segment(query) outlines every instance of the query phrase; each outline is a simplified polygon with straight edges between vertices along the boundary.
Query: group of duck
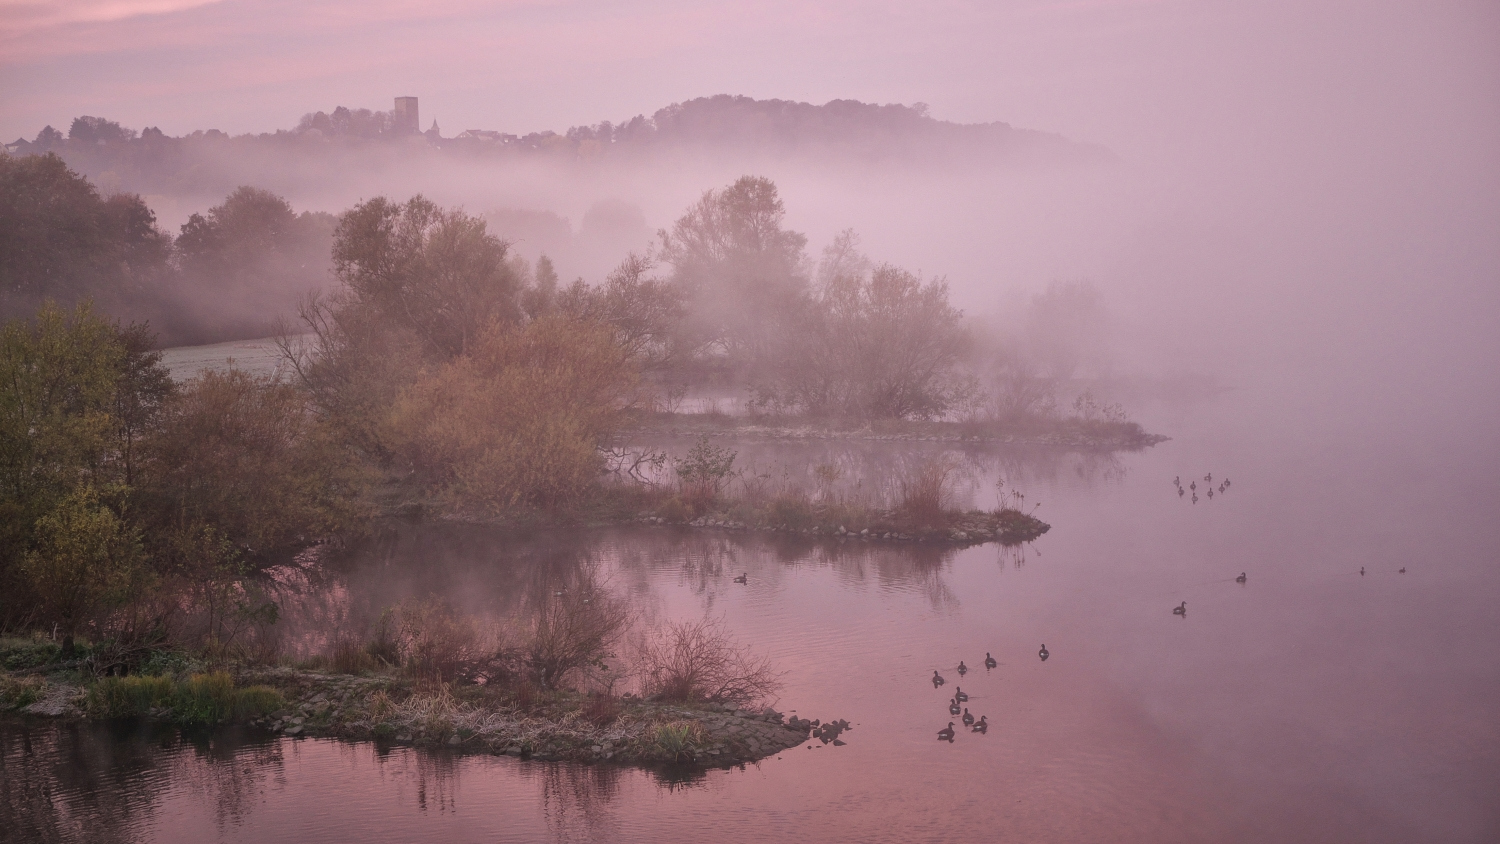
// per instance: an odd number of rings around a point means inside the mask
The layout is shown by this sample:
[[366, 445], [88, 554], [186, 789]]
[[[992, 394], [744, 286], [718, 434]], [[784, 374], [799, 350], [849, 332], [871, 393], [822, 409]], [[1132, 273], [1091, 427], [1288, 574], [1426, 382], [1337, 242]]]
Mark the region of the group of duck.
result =
[[[1180, 498], [1191, 492], [1191, 500], [1195, 505], [1198, 500], [1197, 481], [1191, 481], [1187, 488], [1184, 488], [1178, 475], [1173, 481]], [[1207, 487], [1206, 492], [1207, 497], [1211, 500], [1215, 494], [1212, 473], [1207, 473], [1203, 479]], [[1230, 480], [1225, 476], [1218, 485], [1217, 489], [1220, 494], [1224, 494], [1231, 485]]]
[[[969, 696], [956, 684], [954, 695], [949, 704], [949, 714], [955, 716], [961, 716], [962, 724], [975, 733], [986, 734], [989, 726], [987, 716], [981, 715], [977, 720], [962, 704], [968, 702]], [[951, 720], [946, 727], [937, 733], [938, 740], [953, 742], [955, 735], [955, 724]], [[935, 669], [932, 680], [934, 688], [942, 687], [947, 680]], [[988, 651], [984, 661], [985, 669], [993, 669], [999, 664]], [[965, 675], [970, 670], [961, 659], [957, 669], [959, 676]], [[1045, 660], [1049, 656], [1044, 644], [1040, 653], [1041, 659]]]

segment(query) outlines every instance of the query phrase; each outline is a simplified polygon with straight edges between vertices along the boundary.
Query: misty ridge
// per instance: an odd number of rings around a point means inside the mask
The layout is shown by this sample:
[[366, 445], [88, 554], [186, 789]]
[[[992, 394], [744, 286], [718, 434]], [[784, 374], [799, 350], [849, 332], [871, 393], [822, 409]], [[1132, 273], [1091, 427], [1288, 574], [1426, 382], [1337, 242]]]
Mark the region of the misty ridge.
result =
[[838, 99], [822, 105], [721, 95], [672, 104], [647, 117], [519, 135], [485, 129], [467, 129], [444, 138], [435, 121], [427, 132], [417, 130], [417, 115], [398, 121], [396, 112], [344, 107], [304, 115], [295, 128], [232, 137], [213, 128], [174, 138], [151, 126], [139, 132], [102, 117], [76, 117], [66, 134], [48, 125], [30, 141], [21, 138], [5, 147], [12, 155], [57, 152], [74, 168], [111, 189], [150, 194], [221, 195], [248, 181], [283, 192], [289, 187], [258, 167], [267, 155], [302, 187], [315, 189], [346, 176], [342, 169], [396, 166], [420, 169], [442, 163], [524, 162], [599, 167], [661, 163], [687, 155], [740, 153], [823, 162], [848, 161], [912, 165], [974, 161], [1023, 163], [1042, 161], [1108, 162], [1103, 148], [1069, 141], [1053, 133], [1015, 128], [1005, 123], [961, 124], [930, 118], [925, 105], [877, 105]]

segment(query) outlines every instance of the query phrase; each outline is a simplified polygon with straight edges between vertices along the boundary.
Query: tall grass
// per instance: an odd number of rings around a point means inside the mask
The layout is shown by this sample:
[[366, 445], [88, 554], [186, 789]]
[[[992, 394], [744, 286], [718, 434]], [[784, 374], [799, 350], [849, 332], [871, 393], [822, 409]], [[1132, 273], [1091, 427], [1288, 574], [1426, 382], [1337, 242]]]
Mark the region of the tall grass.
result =
[[184, 681], [165, 676], [150, 677], [132, 676], [104, 679], [89, 689], [86, 704], [91, 712], [107, 718], [140, 717], [158, 709], [166, 709], [173, 720], [195, 724], [214, 724], [247, 720], [282, 708], [286, 704], [280, 692], [267, 686], [237, 687], [232, 677], [225, 671], [191, 675]]

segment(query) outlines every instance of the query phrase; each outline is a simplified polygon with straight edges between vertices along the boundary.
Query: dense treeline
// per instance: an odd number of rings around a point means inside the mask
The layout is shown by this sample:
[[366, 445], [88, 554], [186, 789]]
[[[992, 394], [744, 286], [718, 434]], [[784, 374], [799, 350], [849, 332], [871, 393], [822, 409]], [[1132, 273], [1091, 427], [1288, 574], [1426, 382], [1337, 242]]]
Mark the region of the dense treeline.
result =
[[204, 214], [193, 214], [175, 238], [157, 227], [153, 211], [135, 193], [105, 196], [55, 154], [0, 158], [0, 319], [32, 315], [45, 300], [72, 304], [90, 298], [101, 311], [128, 320], [150, 321], [170, 344], [186, 344], [264, 336], [274, 329], [276, 312], [290, 312], [299, 297], [326, 284], [334, 218], [329, 214], [295, 213], [285, 200], [264, 191], [242, 186]]

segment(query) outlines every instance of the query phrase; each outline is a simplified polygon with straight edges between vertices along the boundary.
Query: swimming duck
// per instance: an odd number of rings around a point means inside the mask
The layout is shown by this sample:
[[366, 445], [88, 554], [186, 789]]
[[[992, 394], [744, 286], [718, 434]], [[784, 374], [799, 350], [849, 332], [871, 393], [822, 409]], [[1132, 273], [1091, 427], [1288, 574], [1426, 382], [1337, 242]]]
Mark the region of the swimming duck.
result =
[[1363, 576], [1365, 575], [1365, 568], [1362, 566], [1360, 570], [1360, 575]]
[[1183, 601], [1180, 606], [1172, 610], [1173, 614], [1183, 616], [1185, 616], [1186, 611], [1185, 608], [1186, 603], [1187, 602]]
[[742, 584], [747, 584], [747, 573], [743, 573], [739, 576], [734, 578], [734, 582]]
[[961, 687], [956, 686], [955, 693], [955, 700], [959, 702], [966, 702], [970, 699], [967, 693], [962, 692]]
[[945, 740], [952, 742], [955, 734], [953, 722], [950, 721], [947, 727], [942, 730], [938, 731], [937, 738], [940, 740]]
[[1207, 482], [1211, 483], [1212, 481], [1212, 477], [1211, 473], [1207, 474], [1206, 473], [1204, 480]]
[[956, 698], [950, 702], [949, 710], [950, 714], [956, 716], [960, 714], [961, 708], [959, 703]]
[[987, 732], [988, 725], [987, 720], [987, 716], [981, 716], [979, 720], [972, 725], [972, 732], [983, 733]]
[[998, 665], [997, 661], [993, 658], [989, 652], [987, 652], [985, 660], [985, 664], [986, 668], [994, 668]]
[[1404, 574], [1406, 573], [1406, 569], [1407, 568], [1403, 567], [1399, 569], [1399, 573]]
[[971, 726], [975, 721], [974, 717], [969, 712], [967, 708], [963, 708], [962, 722], [967, 726]]
[[965, 675], [968, 671], [967, 667], [961, 659], [961, 661], [957, 669], [960, 676]]
[[1183, 497], [1187, 492], [1183, 489], [1179, 487], [1178, 489], [1179, 497]]
[[1214, 495], [1214, 490], [1211, 486], [1207, 491], [1206, 494], [1209, 499], [1212, 499]]
[[1189, 489], [1196, 491], [1196, 483], [1195, 481], [1191, 483], [1190, 482]]
[[1046, 661], [1050, 655], [1050, 654], [1045, 645], [1046, 644], [1042, 644], [1041, 648], [1038, 653], [1039, 656], [1042, 661]]
[[1196, 504], [1198, 497], [1195, 492], [1191, 499], [1192, 503]]
[[938, 671], [934, 670], [932, 681], [935, 687], [935, 688], [942, 685], [947, 681], [940, 675]]
[[1246, 573], [1243, 572], [1235, 579], [1237, 583], [1241, 584], [1245, 584], [1247, 582], [1247, 578]]

